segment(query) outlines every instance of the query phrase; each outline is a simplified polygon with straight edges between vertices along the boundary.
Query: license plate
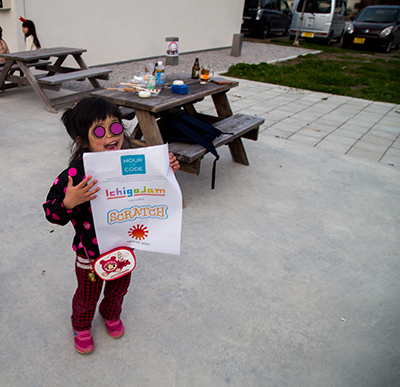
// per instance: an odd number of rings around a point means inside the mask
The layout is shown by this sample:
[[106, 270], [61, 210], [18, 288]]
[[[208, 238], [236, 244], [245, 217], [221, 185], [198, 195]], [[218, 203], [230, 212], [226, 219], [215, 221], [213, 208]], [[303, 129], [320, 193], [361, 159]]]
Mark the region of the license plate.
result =
[[359, 38], [355, 37], [353, 41], [353, 43], [358, 44], [364, 44], [365, 42], [365, 38]]
[[303, 32], [301, 36], [304, 37], [308, 38], [312, 38], [314, 37], [314, 33], [310, 32]]

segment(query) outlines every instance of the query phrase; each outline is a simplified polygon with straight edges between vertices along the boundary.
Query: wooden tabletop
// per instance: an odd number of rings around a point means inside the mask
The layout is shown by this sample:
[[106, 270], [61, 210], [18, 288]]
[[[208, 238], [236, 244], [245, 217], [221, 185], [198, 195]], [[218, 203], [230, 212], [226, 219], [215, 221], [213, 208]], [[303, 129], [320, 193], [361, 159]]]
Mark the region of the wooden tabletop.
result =
[[[238, 86], [238, 81], [231, 84], [218, 85], [212, 82], [204, 85], [200, 84], [199, 80], [192, 80], [189, 75], [180, 73], [181, 74], [171, 74], [166, 77], [165, 87], [158, 95], [145, 99], [138, 97], [137, 93], [124, 91], [102, 89], [91, 92], [91, 96], [100, 96], [108, 99], [120, 106], [124, 106], [148, 111], [153, 113], [157, 113], [168, 109], [186, 104], [208, 96], [228, 91], [230, 88]], [[170, 85], [174, 79], [182, 79], [189, 88], [189, 94], [178, 94], [172, 93]]]
[[26, 61], [37, 60], [54, 56], [57, 57], [64, 55], [82, 54], [82, 53], [88, 51], [85, 49], [78, 48], [58, 47], [53, 48], [48, 48], [37, 50], [16, 52], [8, 54], [1, 54], [0, 56], [6, 59], [10, 59], [22, 61]]

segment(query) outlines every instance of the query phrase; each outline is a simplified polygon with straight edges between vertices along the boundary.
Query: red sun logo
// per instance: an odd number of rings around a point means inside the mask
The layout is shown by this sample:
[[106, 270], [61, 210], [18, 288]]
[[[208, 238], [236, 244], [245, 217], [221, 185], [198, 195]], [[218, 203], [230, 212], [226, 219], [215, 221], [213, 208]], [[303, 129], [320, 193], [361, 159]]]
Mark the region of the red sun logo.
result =
[[132, 239], [141, 240], [145, 239], [148, 235], [148, 229], [143, 225], [136, 225], [138, 226], [133, 226], [133, 227], [129, 229], [128, 234]]

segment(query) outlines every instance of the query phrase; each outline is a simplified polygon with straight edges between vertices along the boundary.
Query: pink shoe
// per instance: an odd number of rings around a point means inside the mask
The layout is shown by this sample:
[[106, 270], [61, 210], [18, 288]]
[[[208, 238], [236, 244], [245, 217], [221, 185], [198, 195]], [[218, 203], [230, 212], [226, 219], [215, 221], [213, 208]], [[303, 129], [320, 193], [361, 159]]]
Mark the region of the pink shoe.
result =
[[91, 334], [91, 330], [79, 331], [73, 330], [74, 336], [75, 347], [78, 352], [82, 354], [88, 354], [93, 352], [94, 350], [94, 344], [93, 339]]
[[124, 326], [121, 320], [120, 319], [116, 321], [105, 320], [105, 324], [108, 334], [112, 337], [116, 339], [122, 337], [124, 334]]

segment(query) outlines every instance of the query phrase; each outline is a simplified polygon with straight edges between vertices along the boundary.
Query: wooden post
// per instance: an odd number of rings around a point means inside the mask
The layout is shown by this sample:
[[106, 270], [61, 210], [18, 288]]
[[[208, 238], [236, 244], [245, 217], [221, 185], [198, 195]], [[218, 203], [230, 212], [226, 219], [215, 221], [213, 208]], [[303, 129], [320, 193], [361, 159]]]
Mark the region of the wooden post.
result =
[[135, 109], [138, 122], [143, 134], [143, 136], [147, 146], [160, 145], [164, 144], [164, 142], [159, 129], [155, 116], [147, 111], [138, 109]]
[[35, 77], [33, 76], [24, 62], [17, 60], [16, 62], [34, 90], [39, 97], [43, 102], [45, 105], [47, 110], [52, 113], [57, 113], [57, 112], [53, 107], [50, 101], [38, 83]]

